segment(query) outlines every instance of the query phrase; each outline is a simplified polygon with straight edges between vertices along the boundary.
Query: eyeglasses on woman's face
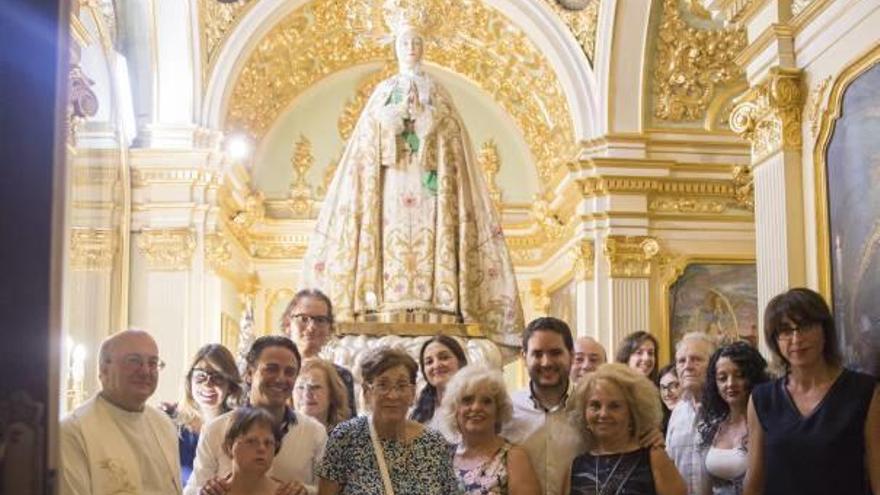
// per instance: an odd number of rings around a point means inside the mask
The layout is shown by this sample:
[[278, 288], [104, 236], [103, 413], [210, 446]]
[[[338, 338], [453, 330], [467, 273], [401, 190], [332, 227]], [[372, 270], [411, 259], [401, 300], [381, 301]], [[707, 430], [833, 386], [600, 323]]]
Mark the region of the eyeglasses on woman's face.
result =
[[397, 382], [393, 383], [384, 381], [379, 381], [369, 385], [370, 389], [380, 396], [387, 396], [392, 393], [405, 394], [409, 392], [414, 385], [408, 382]]
[[815, 335], [817, 330], [821, 327], [821, 324], [816, 322], [806, 323], [801, 324], [790, 322], [783, 322], [776, 333], [776, 340], [783, 342], [787, 342], [792, 340], [796, 332], [801, 338]]
[[221, 387], [225, 386], [228, 382], [227, 378], [218, 372], [199, 368], [194, 368], [192, 372], [192, 378], [193, 382], [200, 385], [205, 383], [216, 386]]

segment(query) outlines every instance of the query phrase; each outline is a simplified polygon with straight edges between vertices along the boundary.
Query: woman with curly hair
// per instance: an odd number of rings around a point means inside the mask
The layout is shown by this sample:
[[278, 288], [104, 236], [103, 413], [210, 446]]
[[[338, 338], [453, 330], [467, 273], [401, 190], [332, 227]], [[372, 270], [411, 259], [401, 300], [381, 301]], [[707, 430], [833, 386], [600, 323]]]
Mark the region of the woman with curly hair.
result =
[[525, 448], [512, 444], [499, 434], [511, 420], [513, 409], [501, 372], [477, 365], [469, 365], [462, 369], [450, 380], [441, 407], [436, 414], [450, 436], [459, 439], [454, 458], [454, 466], [464, 495], [540, 495], [540, 487]]
[[757, 385], [768, 381], [767, 363], [757, 350], [746, 342], [737, 342], [718, 349], [711, 357], [709, 361], [701, 408], [698, 421], [698, 431], [706, 469], [710, 477], [713, 495], [741, 495], [743, 488], [743, 482], [747, 466], [748, 429], [747, 424], [747, 407], [751, 391]]
[[660, 446], [643, 447], [638, 440], [659, 427], [661, 418], [660, 401], [654, 384], [642, 374], [626, 365], [615, 363], [603, 365], [583, 378], [576, 389], [572, 420], [581, 426], [589, 450], [575, 458], [565, 479], [562, 493], [574, 495], [626, 493], [636, 495], [686, 495], [684, 481], [669, 457]]
[[455, 338], [444, 335], [438, 335], [429, 339], [422, 345], [419, 355], [419, 365], [425, 384], [418, 396], [415, 407], [411, 415], [412, 420], [425, 424], [429, 427], [439, 431], [440, 422], [434, 419], [435, 410], [439, 407], [442, 401], [446, 385], [459, 369], [467, 365], [467, 360], [464, 349]]
[[657, 355], [659, 347], [658, 343], [655, 337], [646, 331], [638, 331], [628, 335], [621, 341], [619, 350], [616, 355], [616, 362], [625, 364], [646, 376], [652, 381], [656, 382], [657, 379], [658, 367]]

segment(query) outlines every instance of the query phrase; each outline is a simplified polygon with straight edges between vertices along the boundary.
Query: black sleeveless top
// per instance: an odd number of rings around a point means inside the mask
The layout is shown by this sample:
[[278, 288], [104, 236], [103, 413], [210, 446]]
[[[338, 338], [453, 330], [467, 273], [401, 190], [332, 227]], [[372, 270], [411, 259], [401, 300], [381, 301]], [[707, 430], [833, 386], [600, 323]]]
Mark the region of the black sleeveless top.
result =
[[570, 480], [571, 484], [570, 495], [612, 495], [616, 494], [625, 495], [656, 495], [650, 460], [650, 449], [645, 448], [622, 454], [602, 455], [594, 456], [588, 452], [578, 456], [573, 460]]
[[752, 393], [753, 404], [763, 430], [764, 476], [764, 495], [864, 495], [870, 493], [865, 464], [865, 424], [876, 381], [871, 376], [844, 369], [815, 409], [806, 418], [801, 415], [785, 387], [786, 377], [757, 386]]

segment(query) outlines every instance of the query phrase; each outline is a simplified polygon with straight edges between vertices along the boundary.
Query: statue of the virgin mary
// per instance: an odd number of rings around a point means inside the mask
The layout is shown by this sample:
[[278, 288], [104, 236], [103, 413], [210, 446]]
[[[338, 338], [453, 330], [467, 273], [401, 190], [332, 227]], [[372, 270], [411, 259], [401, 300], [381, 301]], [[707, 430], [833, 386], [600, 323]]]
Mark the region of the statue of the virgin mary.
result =
[[319, 215], [304, 262], [304, 283], [323, 289], [331, 298], [339, 321], [370, 321], [480, 324], [491, 340], [507, 348], [518, 347], [523, 318], [512, 265], [499, 220], [483, 179], [475, 164], [466, 129], [447, 92], [421, 68], [425, 39], [416, 16], [404, 9], [389, 12], [388, 5], [400, 2], [386, 2], [386, 21], [393, 30], [399, 73], [379, 84], [366, 104], [342, 156]]

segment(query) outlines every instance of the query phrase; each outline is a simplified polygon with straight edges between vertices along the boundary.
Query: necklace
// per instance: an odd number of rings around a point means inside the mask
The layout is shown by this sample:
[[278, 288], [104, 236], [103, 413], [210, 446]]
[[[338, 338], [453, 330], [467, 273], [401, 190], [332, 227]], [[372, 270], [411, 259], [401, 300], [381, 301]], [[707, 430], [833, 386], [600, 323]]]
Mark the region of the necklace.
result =
[[618, 457], [604, 483], [600, 482], [599, 467], [599, 456], [595, 456], [595, 476], [597, 492], [597, 495], [604, 495], [609, 483], [613, 478], [615, 473], [619, 466], [623, 458], [624, 454], [620, 453]]

